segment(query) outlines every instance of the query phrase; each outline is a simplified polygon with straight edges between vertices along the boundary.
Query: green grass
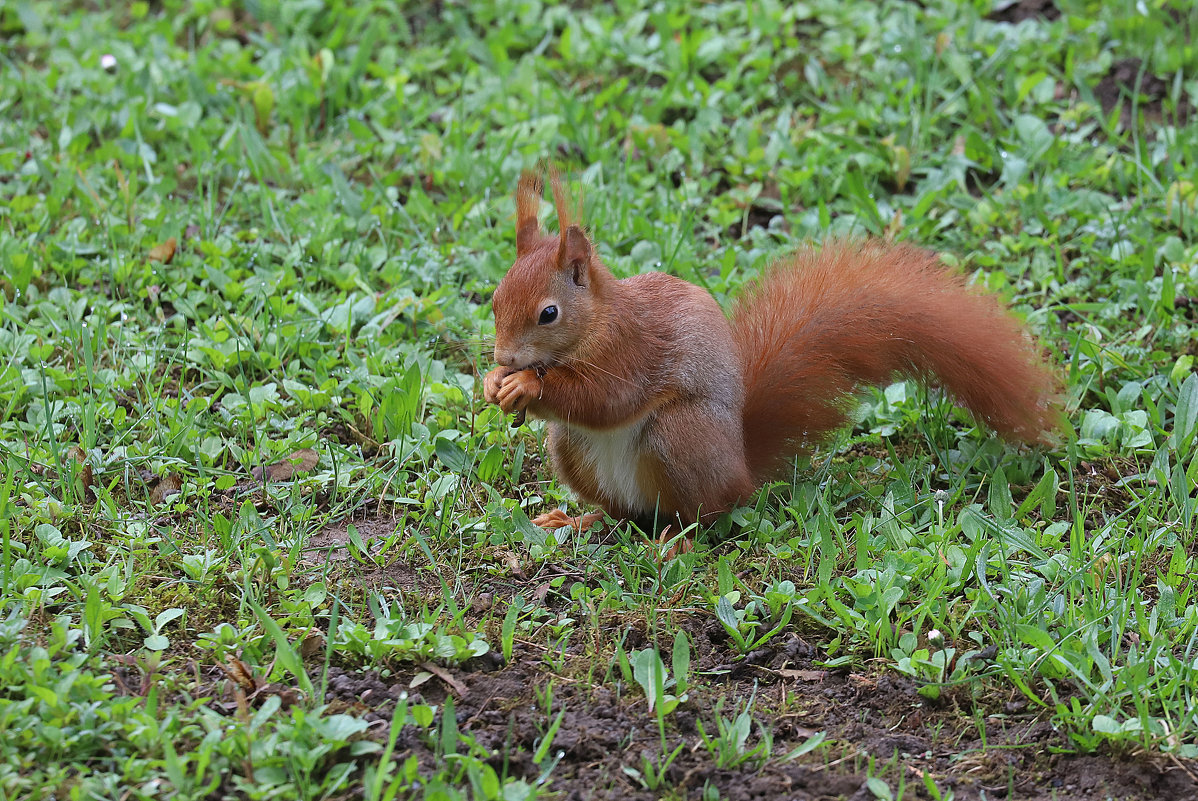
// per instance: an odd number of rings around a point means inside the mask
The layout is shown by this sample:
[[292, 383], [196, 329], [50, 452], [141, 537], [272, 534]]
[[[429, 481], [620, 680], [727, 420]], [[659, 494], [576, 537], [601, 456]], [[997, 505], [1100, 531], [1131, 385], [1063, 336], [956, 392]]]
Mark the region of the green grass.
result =
[[[1045, 750], [1117, 761], [1149, 755], [1192, 767], [1198, 754], [1198, 498], [1198, 122], [1198, 12], [1185, 3], [1061, 0], [1059, 19], [996, 23], [987, 0], [575, 4], [224, 1], [104, 3], [16, 0], [0, 9], [0, 798], [524, 798], [566, 792], [585, 771], [564, 734], [597, 694], [609, 693], [623, 741], [594, 790], [618, 797], [715, 798], [796, 763], [816, 775], [856, 775], [876, 797], [974, 797], [975, 783], [1007, 787], [1008, 732], [1048, 726], [1025, 762], [1052, 774]], [[514, 256], [512, 191], [521, 168], [555, 158], [586, 196], [586, 223], [618, 275], [664, 269], [707, 287], [721, 301], [795, 242], [837, 234], [894, 236], [936, 249], [1014, 304], [1061, 366], [1072, 429], [1054, 450], [1018, 448], [993, 439], [937, 394], [904, 383], [866, 395], [857, 426], [725, 520], [690, 553], [671, 560], [627, 526], [608, 538], [557, 539], [529, 526], [530, 515], [570, 498], [545, 467], [539, 426], [516, 430], [480, 397], [492, 330], [488, 297]], [[896, 713], [939, 753], [923, 773], [828, 717], [795, 669], [871, 683], [910, 679]], [[479, 705], [504, 674], [525, 684], [492, 729]], [[352, 699], [330, 677], [364, 674], [410, 693]]]

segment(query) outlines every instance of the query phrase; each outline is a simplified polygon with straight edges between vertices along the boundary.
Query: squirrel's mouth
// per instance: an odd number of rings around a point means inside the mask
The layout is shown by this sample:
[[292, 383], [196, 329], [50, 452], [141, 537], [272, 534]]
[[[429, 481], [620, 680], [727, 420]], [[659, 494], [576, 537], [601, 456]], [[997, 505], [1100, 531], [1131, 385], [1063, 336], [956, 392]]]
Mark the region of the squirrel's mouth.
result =
[[518, 365], [509, 365], [508, 369], [511, 373], [520, 372], [524, 370], [534, 370], [541, 377], [553, 366], [552, 363], [542, 361], [540, 362], [534, 362], [517, 366]]
[[519, 366], [512, 366], [508, 369], [513, 373], [525, 370], [534, 370], [538, 376], [543, 378], [546, 372], [554, 366], [551, 362], [539, 361]]

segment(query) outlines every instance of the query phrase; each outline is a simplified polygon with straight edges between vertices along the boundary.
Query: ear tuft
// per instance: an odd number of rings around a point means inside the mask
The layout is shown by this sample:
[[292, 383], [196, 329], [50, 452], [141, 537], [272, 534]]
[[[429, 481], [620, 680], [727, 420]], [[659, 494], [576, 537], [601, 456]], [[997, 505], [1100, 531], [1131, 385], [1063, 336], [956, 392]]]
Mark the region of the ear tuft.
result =
[[587, 286], [590, 279], [590, 266], [592, 250], [592, 245], [583, 230], [578, 225], [570, 225], [562, 231], [561, 240], [558, 256], [558, 265], [560, 269], [571, 271], [574, 283], [579, 286]]
[[516, 225], [517, 239], [517, 255], [523, 255], [535, 244], [540, 233], [538, 215], [543, 189], [543, 179], [537, 171], [524, 170], [519, 180], [516, 193], [517, 219]]
[[559, 230], [563, 232], [569, 227], [575, 223], [574, 219], [568, 206], [565, 190], [563, 186], [560, 173], [556, 165], [550, 163], [548, 170], [550, 183], [556, 212], [558, 219]]

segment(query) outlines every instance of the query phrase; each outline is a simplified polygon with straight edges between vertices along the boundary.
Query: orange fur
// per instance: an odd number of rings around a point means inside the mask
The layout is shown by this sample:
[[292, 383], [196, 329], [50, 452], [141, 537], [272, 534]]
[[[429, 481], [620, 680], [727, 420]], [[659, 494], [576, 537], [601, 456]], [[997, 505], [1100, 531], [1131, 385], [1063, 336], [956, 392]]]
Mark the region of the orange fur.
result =
[[538, 214], [543, 192], [543, 181], [539, 173], [527, 169], [521, 175], [517, 187], [516, 195], [517, 209], [517, 232], [529, 223], [539, 223]]
[[1057, 426], [1058, 413], [1051, 402], [1058, 383], [1019, 322], [991, 296], [967, 287], [964, 277], [946, 267], [931, 253], [908, 245], [852, 244], [842, 242], [799, 251], [780, 261], [743, 292], [732, 316], [732, 326], [742, 357], [746, 395], [744, 413], [746, 448], [751, 472], [759, 482], [770, 478], [794, 452], [819, 443], [845, 424], [853, 390], [860, 384], [882, 385], [900, 373], [926, 382], [935, 378], [977, 417], [1004, 436], [1031, 442]]
[[553, 198], [560, 232], [563, 237], [569, 226], [575, 224], [577, 218], [568, 207], [566, 194], [562, 183], [560, 174], [556, 166], [551, 165], [548, 170]]
[[529, 251], [538, 237], [540, 228], [538, 215], [543, 189], [543, 180], [538, 172], [526, 170], [521, 174], [517, 187], [516, 195], [517, 215], [516, 228], [517, 240], [517, 253], [523, 254]]

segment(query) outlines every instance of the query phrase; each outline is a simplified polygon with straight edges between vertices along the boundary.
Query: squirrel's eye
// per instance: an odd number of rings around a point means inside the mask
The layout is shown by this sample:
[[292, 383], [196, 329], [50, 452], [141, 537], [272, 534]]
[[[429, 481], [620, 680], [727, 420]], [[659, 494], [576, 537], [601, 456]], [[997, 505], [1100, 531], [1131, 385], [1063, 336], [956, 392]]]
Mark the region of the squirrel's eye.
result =
[[539, 316], [538, 325], [546, 325], [555, 321], [558, 316], [558, 308], [554, 305], [549, 305], [542, 310]]

